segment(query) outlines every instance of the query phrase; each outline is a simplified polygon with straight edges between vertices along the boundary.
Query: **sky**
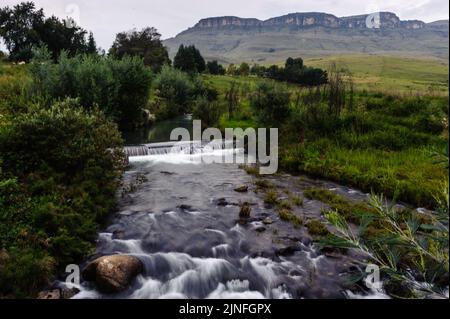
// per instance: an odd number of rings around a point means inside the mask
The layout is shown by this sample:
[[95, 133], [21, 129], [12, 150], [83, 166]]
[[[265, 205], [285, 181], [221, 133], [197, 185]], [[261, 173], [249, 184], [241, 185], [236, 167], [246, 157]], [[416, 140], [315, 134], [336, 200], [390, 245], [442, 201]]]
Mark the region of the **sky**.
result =
[[[60, 18], [73, 17], [81, 27], [93, 32], [98, 45], [104, 49], [109, 49], [117, 33], [135, 28], [140, 29], [147, 26], [152, 26], [158, 29], [164, 39], [172, 37], [195, 24], [202, 18], [229, 15], [256, 18], [263, 20], [273, 17], [295, 12], [324, 12], [340, 16], [370, 13], [381, 11], [391, 11], [397, 14], [402, 20], [417, 19], [428, 22], [449, 18], [449, 0], [304, 0], [35, 0], [36, 7], [43, 8], [47, 16], [54, 15]], [[21, 2], [21, 0], [0, 0], [0, 7], [12, 6]]]

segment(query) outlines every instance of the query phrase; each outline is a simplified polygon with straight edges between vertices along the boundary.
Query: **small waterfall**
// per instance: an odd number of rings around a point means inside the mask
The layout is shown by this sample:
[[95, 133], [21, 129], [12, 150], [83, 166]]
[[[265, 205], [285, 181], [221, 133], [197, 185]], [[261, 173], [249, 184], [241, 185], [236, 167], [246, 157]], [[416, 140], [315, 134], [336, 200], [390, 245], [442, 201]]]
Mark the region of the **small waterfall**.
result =
[[149, 149], [147, 146], [143, 145], [139, 146], [129, 146], [124, 148], [124, 151], [127, 157], [144, 156], [150, 155], [149, 154]]
[[230, 140], [215, 140], [211, 141], [200, 141], [178, 142], [155, 143], [133, 146], [128, 146], [124, 147], [124, 151], [127, 157], [151, 156], [154, 155], [181, 154], [197, 154], [205, 150], [216, 150], [221, 149], [230, 148], [234, 147], [234, 142]]

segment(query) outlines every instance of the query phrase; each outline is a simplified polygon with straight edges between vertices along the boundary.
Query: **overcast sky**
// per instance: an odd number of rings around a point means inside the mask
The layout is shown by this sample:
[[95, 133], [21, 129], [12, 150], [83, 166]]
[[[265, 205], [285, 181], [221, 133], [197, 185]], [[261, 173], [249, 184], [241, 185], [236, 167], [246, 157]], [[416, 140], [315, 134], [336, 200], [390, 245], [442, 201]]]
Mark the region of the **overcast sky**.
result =
[[[35, 0], [36, 6], [44, 8], [46, 15], [55, 15], [61, 18], [72, 16], [77, 19], [82, 27], [93, 32], [99, 46], [107, 50], [112, 43], [116, 33], [134, 28], [141, 28], [147, 26], [153, 26], [157, 28], [164, 38], [169, 38], [192, 26], [202, 18], [215, 16], [232, 15], [242, 17], [252, 17], [264, 20], [272, 17], [295, 12], [325, 12], [340, 16], [352, 15], [382, 11], [391, 11], [397, 13], [402, 20], [417, 19], [427, 22], [443, 19], [448, 19], [449, 4], [448, 0], [304, 0]], [[14, 5], [23, 1], [17, 0], [0, 0], [0, 6]]]

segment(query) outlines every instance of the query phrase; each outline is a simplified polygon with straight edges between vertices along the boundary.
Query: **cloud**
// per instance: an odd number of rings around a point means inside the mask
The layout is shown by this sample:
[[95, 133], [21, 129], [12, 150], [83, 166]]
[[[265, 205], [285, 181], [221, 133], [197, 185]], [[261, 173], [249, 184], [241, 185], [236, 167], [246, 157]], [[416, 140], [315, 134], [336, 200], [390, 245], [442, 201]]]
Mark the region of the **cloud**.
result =
[[[409, 0], [369, 0], [365, 1], [355, 0], [316, 0], [312, 1], [300, 0], [176, 0], [64, 0], [57, 1], [50, 0], [35, 0], [36, 6], [44, 8], [46, 15], [54, 15], [63, 18], [73, 13], [73, 5], [76, 5], [79, 10], [80, 23], [83, 28], [93, 31], [98, 44], [105, 49], [109, 49], [117, 32], [148, 26], [155, 26], [165, 39], [171, 37], [193, 25], [202, 18], [216, 16], [231, 15], [264, 19], [293, 12], [325, 12], [340, 16], [368, 13], [376, 11], [392, 11], [398, 14], [401, 19], [418, 19], [428, 22], [443, 19], [448, 19], [449, 4], [447, 0], [417, 0], [413, 2]], [[2, 5], [14, 5], [21, 2], [20, 0], [2, 0]]]

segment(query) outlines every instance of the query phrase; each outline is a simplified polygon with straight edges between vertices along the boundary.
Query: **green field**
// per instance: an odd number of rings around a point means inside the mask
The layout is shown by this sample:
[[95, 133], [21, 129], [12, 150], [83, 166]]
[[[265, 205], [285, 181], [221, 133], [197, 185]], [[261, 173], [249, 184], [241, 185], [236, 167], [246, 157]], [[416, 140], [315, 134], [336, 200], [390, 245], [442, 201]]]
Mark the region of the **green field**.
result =
[[411, 93], [448, 94], [448, 87], [449, 65], [447, 61], [436, 59], [424, 59], [389, 56], [365, 55], [344, 55], [319, 58], [312, 58], [305, 61], [306, 65], [328, 69], [331, 63], [335, 63], [340, 68], [350, 70], [358, 89], [365, 89], [373, 91], [380, 91], [392, 93], [401, 93], [406, 94]]
[[[356, 90], [360, 91], [365, 90], [373, 92], [380, 92], [397, 95], [442, 95], [447, 96], [449, 85], [449, 64], [445, 61], [438, 59], [424, 59], [389, 56], [363, 55], [343, 55], [341, 56], [335, 56], [306, 59], [304, 65], [328, 69], [334, 62], [339, 70], [344, 70], [350, 73], [355, 85]], [[255, 77], [224, 76], [220, 77], [213, 77], [204, 75], [205, 79], [211, 81], [217, 89], [222, 90], [234, 81], [241, 85], [251, 87], [263, 80]], [[295, 89], [296, 85], [289, 84], [289, 86]]]

